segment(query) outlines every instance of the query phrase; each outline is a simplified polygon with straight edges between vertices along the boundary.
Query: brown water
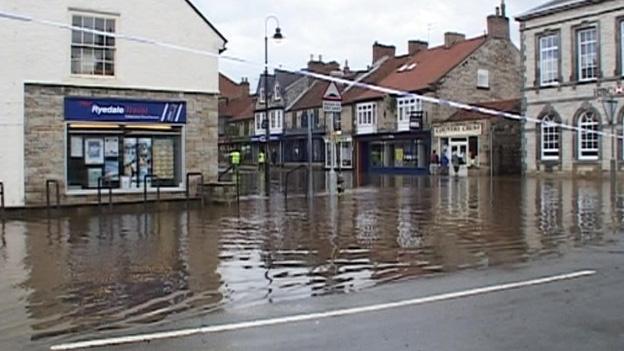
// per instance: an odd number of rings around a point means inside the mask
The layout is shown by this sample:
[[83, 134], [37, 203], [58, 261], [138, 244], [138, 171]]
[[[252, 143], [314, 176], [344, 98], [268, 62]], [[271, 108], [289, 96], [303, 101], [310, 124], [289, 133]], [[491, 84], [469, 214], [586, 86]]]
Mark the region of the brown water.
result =
[[186, 208], [182, 203], [175, 209], [147, 212], [143, 207], [95, 211], [68, 212], [60, 216], [8, 221], [0, 229], [0, 350], [41, 349], [63, 340], [89, 338], [104, 330], [120, 330], [129, 334], [138, 328], [206, 315], [212, 312], [329, 294], [348, 293], [392, 281], [494, 266], [513, 266], [548, 256], [564, 255], [574, 249], [596, 245], [608, 245], [619, 238], [620, 223], [624, 215], [624, 202], [611, 196], [608, 182], [502, 179], [455, 179], [416, 177], [382, 177], [369, 180], [368, 185], [352, 190], [338, 199], [326, 196], [312, 198], [296, 197], [285, 202], [283, 196], [241, 203], [241, 207]]

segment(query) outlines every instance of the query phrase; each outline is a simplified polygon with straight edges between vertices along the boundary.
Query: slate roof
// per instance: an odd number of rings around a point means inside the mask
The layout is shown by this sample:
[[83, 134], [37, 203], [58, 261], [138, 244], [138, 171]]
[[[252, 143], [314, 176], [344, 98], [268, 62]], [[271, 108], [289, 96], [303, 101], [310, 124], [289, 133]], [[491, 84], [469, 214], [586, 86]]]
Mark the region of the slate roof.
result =
[[553, 0], [547, 2], [528, 11], [516, 17], [517, 20], [522, 21], [566, 10], [584, 6], [591, 4], [603, 2], [609, 0]]

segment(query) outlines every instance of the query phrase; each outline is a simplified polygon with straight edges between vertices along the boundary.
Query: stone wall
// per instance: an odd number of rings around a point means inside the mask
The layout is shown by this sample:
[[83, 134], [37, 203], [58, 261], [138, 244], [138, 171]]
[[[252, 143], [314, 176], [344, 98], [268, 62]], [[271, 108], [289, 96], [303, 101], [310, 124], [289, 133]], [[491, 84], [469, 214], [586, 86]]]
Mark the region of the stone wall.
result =
[[[501, 100], [517, 99], [521, 98], [522, 86], [521, 59], [520, 52], [510, 40], [500, 39], [489, 39], [466, 60], [454, 69], [441, 80], [437, 90], [433, 95], [445, 99], [468, 103], [474, 103]], [[429, 107], [429, 117], [432, 122], [443, 121], [452, 115], [457, 109], [437, 105]], [[477, 76], [479, 68], [489, 70], [489, 89], [477, 88]]]
[[[93, 201], [93, 196], [67, 196], [65, 180], [65, 143], [64, 98], [68, 96], [78, 96], [108, 98], [128, 98], [154, 100], [181, 100], [187, 102], [187, 124], [185, 128], [185, 172], [203, 172], [206, 181], [216, 180], [218, 175], [218, 95], [199, 93], [187, 93], [125, 89], [99, 88], [36, 84], [26, 84], [24, 88], [25, 101], [24, 106], [25, 200], [27, 206], [45, 205], [45, 179], [54, 179], [60, 181], [62, 203], [81, 203]], [[142, 199], [143, 193], [135, 195], [115, 195], [116, 198], [127, 200]]]

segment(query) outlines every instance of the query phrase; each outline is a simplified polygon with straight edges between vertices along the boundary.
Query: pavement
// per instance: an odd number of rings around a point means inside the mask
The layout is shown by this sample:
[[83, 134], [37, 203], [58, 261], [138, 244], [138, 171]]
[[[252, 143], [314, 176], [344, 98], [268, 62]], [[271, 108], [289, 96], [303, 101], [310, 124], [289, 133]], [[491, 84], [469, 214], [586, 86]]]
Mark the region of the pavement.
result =
[[[579, 248], [564, 256], [538, 259], [517, 266], [466, 271], [392, 283], [350, 294], [326, 296], [290, 302], [235, 309], [171, 323], [155, 329], [133, 330], [132, 335], [148, 335], [161, 331], [196, 331], [198, 327], [225, 325], [229, 331], [215, 331], [142, 343], [97, 347], [92, 350], [128, 351], [141, 350], [260, 350], [480, 350], [624, 350], [624, 245], [618, 241], [607, 246]], [[429, 297], [516, 282], [525, 282], [546, 277], [552, 277], [592, 269], [596, 274], [500, 290], [427, 302]], [[354, 308], [354, 313], [337, 316], [315, 314]], [[397, 306], [367, 312], [367, 307], [397, 302]], [[102, 339], [123, 336], [123, 331], [100, 335]], [[422, 298], [422, 303], [401, 305], [401, 302]], [[71, 346], [75, 340], [62, 340], [57, 345]], [[281, 323], [265, 326], [275, 318]], [[284, 320], [285, 316], [296, 318]]]

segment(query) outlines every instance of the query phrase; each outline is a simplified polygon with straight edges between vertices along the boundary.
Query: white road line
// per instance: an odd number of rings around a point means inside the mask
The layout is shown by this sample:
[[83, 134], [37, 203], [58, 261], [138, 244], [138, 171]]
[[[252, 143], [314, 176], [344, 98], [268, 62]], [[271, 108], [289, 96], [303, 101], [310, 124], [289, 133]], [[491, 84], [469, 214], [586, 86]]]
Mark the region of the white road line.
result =
[[596, 275], [596, 271], [590, 270], [585, 270], [566, 274], [546, 277], [530, 280], [483, 287], [456, 292], [448, 293], [413, 299], [381, 304], [315, 313], [244, 322], [165, 332], [103, 339], [56, 345], [51, 347], [51, 351], [60, 351], [81, 349], [110, 346], [139, 343], [157, 340], [185, 337], [195, 335], [222, 332], [284, 324], [352, 315], [431, 303], [468, 297], [546, 284]]

